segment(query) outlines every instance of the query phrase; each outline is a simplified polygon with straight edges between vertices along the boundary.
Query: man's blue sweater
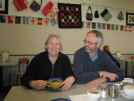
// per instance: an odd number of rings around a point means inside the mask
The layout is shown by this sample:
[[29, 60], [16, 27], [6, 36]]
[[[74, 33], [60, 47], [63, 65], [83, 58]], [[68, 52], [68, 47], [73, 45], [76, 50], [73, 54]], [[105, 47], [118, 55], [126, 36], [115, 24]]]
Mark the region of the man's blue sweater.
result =
[[99, 78], [99, 76], [98, 72], [101, 71], [105, 71], [113, 73], [115, 73], [119, 76], [118, 77], [117, 81], [119, 81], [123, 79], [124, 77], [123, 73], [120, 69], [111, 59], [107, 54], [100, 50], [97, 51], [97, 53], [98, 57], [93, 61], [91, 59], [88, 52], [87, 53], [85, 47], [83, 47], [81, 48], [77, 51], [76, 52], [74, 58], [74, 66], [73, 70], [75, 75], [77, 79], [77, 83], [86, 83], [95, 79]]

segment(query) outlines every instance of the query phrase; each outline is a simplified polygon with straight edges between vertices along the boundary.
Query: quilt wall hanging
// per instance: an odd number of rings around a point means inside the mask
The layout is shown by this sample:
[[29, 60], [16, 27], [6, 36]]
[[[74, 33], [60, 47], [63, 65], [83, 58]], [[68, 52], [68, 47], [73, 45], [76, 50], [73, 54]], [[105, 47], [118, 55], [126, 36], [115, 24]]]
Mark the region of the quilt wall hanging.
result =
[[58, 24], [59, 28], [81, 28], [82, 26], [81, 10], [81, 4], [72, 4], [58, 3]]

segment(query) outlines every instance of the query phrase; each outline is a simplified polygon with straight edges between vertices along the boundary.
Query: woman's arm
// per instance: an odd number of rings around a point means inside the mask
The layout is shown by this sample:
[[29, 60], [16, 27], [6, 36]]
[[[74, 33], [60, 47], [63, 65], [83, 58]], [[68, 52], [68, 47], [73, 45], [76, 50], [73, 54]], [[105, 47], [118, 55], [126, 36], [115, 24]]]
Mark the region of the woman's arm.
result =
[[25, 73], [21, 79], [21, 81], [22, 85], [26, 87], [31, 88], [30, 83], [30, 81], [34, 80], [36, 75], [36, 70], [37, 72], [36, 68], [38, 67], [38, 61], [37, 57], [34, 57], [31, 61], [29, 65], [28, 65]]

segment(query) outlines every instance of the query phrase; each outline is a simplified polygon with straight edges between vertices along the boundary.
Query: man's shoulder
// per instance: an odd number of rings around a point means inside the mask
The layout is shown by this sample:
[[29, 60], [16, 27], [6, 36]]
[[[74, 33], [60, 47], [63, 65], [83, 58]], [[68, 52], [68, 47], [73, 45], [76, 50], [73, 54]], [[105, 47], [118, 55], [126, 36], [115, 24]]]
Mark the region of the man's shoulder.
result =
[[106, 60], [109, 59], [109, 55], [105, 52], [101, 50], [99, 50], [98, 53], [99, 57], [100, 57]]
[[76, 53], [81, 53], [85, 52], [85, 47], [82, 47], [77, 50], [76, 49]]
[[107, 54], [105, 52], [99, 49], [98, 52], [98, 54], [106, 56], [105, 55]]

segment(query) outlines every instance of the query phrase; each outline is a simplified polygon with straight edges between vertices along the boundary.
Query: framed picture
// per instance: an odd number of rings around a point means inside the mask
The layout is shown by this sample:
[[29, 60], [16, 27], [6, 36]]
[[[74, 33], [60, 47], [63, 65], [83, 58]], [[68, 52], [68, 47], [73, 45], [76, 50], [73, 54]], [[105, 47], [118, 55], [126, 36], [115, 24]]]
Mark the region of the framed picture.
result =
[[126, 25], [133, 25], [134, 27], [134, 13], [128, 13], [127, 11], [126, 16]]
[[82, 26], [81, 10], [81, 5], [79, 4], [70, 4], [58, 3], [58, 10], [59, 8], [58, 17], [58, 22], [59, 28], [81, 28]]
[[8, 12], [8, 0], [0, 0], [0, 14], [7, 14]]

